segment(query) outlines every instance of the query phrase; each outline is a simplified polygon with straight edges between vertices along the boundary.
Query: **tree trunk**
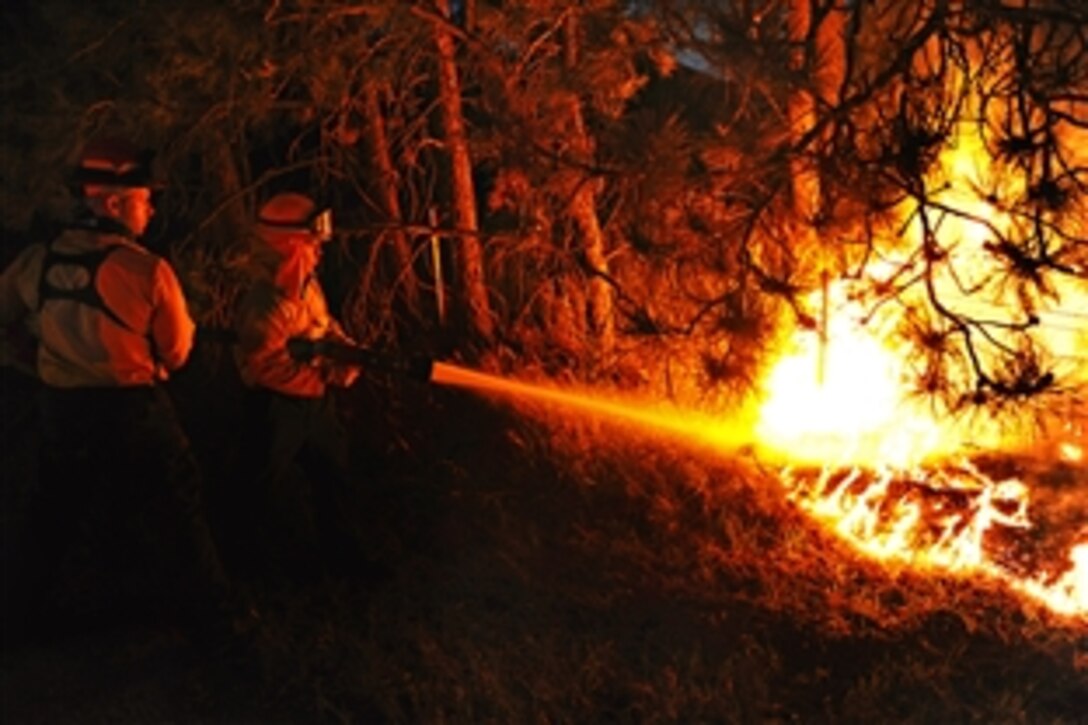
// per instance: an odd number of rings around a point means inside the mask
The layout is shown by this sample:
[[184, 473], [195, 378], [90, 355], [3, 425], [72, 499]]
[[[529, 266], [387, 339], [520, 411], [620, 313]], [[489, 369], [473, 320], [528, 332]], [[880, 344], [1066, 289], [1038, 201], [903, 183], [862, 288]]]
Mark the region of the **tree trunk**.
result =
[[798, 76], [799, 83], [790, 96], [788, 109], [792, 140], [796, 149], [791, 164], [793, 207], [803, 227], [808, 227], [807, 235], [815, 234], [812, 226], [819, 218], [821, 211], [822, 193], [814, 149], [800, 148], [799, 144], [816, 125], [819, 101], [831, 107], [838, 102], [845, 69], [845, 40], [844, 35], [846, 11], [833, 9], [820, 19], [820, 23], [813, 33], [811, 0], [790, 0], [788, 19], [789, 40], [793, 46], [791, 54], [791, 68]]
[[[791, 158], [791, 185], [793, 208], [797, 223], [796, 256], [812, 261], [810, 265], [818, 276], [822, 294], [819, 324], [821, 346], [816, 374], [818, 381], [822, 382], [825, 374], [828, 338], [828, 298], [834, 251], [829, 248], [828, 240], [819, 237], [817, 226], [823, 210], [823, 194], [816, 157], [815, 140], [807, 138], [816, 126], [819, 100], [829, 105], [836, 102], [845, 65], [842, 16], [838, 11], [831, 11], [814, 31], [811, 0], [790, 0], [788, 14], [788, 36], [791, 43], [791, 69], [797, 76], [797, 86], [791, 94], [788, 107], [791, 136], [794, 152]], [[807, 139], [808, 147], [802, 146]]]
[[202, 252], [197, 258], [201, 261], [189, 269], [190, 309], [202, 325], [227, 326], [231, 324], [235, 299], [241, 290], [236, 281], [232, 284], [229, 266], [222, 263], [241, 251], [246, 244], [252, 222], [242, 175], [230, 141], [225, 132], [218, 131], [208, 135], [200, 145], [203, 172], [206, 179], [212, 215], [198, 229], [199, 241]]
[[214, 196], [214, 204], [224, 204], [223, 210], [212, 225], [218, 238], [225, 239], [242, 239], [250, 226], [250, 215], [247, 209], [244, 196], [241, 192], [242, 184], [236, 160], [229, 140], [217, 132], [208, 139], [206, 148], [205, 167], [208, 173], [209, 185]]
[[464, 8], [464, 27], [467, 32], [472, 33], [476, 31], [476, 19], [477, 15], [476, 10], [476, 0], [461, 0]]
[[[581, 237], [584, 262], [592, 272], [588, 287], [588, 320], [591, 332], [595, 335], [598, 351], [607, 357], [615, 347], [615, 326], [613, 308], [613, 290], [607, 276], [609, 272], [605, 238], [598, 219], [596, 204], [596, 179], [586, 179], [579, 184], [571, 203], [571, 213]], [[589, 165], [593, 162], [594, 143], [585, 126], [581, 99], [571, 92], [568, 102], [570, 145], [574, 158], [579, 163]], [[573, 71], [579, 59], [578, 11], [572, 10], [568, 15], [564, 29], [564, 62], [568, 72]]]
[[793, 210], [797, 217], [804, 250], [809, 250], [815, 237], [813, 225], [819, 212], [820, 200], [820, 189], [817, 168], [808, 149], [799, 147], [802, 140], [814, 128], [816, 116], [816, 100], [802, 73], [808, 68], [807, 42], [811, 24], [811, 13], [810, 0], [790, 0], [788, 14], [788, 37], [792, 46], [790, 62], [797, 84], [791, 93], [788, 104], [791, 140], [795, 150], [790, 162]]
[[[478, 234], [478, 225], [471, 159], [462, 108], [460, 82], [456, 61], [454, 36], [445, 26], [435, 23], [435, 33], [439, 65], [439, 91], [443, 116], [445, 139], [450, 158], [454, 225], [459, 232], [455, 246], [457, 265], [455, 272], [460, 287], [459, 292], [470, 331], [485, 342], [493, 340], [494, 331], [484, 274], [483, 253]], [[438, 11], [445, 19], [450, 17], [450, 0], [435, 0]]]
[[392, 227], [387, 236], [395, 261], [395, 293], [413, 313], [419, 314], [420, 306], [420, 297], [418, 281], [414, 271], [412, 249], [407, 235], [401, 227], [403, 219], [398, 192], [397, 176], [387, 138], [385, 122], [379, 100], [379, 89], [376, 82], [368, 81], [363, 90], [363, 99], [367, 138], [373, 166], [376, 172], [378, 196], [386, 220]]

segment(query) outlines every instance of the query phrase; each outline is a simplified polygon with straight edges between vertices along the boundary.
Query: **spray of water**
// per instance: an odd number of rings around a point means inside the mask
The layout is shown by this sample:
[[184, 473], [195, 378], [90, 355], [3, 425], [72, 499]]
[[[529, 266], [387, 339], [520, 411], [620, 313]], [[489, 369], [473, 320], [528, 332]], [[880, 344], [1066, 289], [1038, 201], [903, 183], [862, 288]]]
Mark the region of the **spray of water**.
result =
[[713, 418], [694, 412], [662, 408], [646, 402], [602, 397], [600, 393], [579, 392], [504, 378], [443, 362], [436, 362], [433, 367], [431, 381], [438, 384], [472, 389], [483, 393], [554, 405], [592, 415], [604, 415], [614, 419], [648, 428], [692, 442], [704, 444], [725, 452], [736, 451], [752, 446], [754, 441], [752, 426], [742, 418], [730, 421], [720, 417]]

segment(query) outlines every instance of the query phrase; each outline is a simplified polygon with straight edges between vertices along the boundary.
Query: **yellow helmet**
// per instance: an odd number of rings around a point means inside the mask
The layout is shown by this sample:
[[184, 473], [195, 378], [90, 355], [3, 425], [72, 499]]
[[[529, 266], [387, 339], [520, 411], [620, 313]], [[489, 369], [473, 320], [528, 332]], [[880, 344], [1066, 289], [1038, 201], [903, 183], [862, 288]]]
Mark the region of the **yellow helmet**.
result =
[[312, 199], [302, 194], [291, 192], [283, 192], [275, 195], [262, 205], [259, 211], [257, 223], [257, 232], [264, 241], [274, 246], [278, 246], [288, 242], [303, 241], [298, 237], [307, 236], [319, 243], [330, 241], [332, 234], [332, 214], [329, 208], [319, 208]]

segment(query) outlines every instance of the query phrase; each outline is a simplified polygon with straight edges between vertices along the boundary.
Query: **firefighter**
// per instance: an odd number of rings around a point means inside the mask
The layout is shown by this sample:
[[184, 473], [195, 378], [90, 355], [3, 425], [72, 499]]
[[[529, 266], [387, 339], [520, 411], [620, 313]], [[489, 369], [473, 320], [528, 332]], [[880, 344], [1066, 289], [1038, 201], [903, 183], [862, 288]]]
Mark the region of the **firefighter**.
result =
[[362, 572], [366, 565], [357, 528], [362, 509], [361, 496], [349, 478], [347, 440], [335, 409], [330, 387], [349, 387], [361, 372], [357, 366], [338, 365], [319, 358], [301, 359], [292, 353], [292, 342], [324, 340], [353, 343], [332, 315], [316, 274], [324, 246], [332, 237], [331, 213], [303, 194], [288, 192], [273, 196], [259, 208], [254, 237], [252, 283], [237, 307], [235, 357], [242, 382], [247, 387], [249, 488], [245, 497], [257, 505], [259, 539], [258, 564], [286, 565], [297, 573], [316, 571], [305, 559], [305, 552], [316, 550], [327, 573]]
[[[135, 587], [138, 599], [146, 595], [155, 603], [181, 608], [180, 616], [228, 615], [232, 592], [204, 515], [200, 471], [162, 383], [187, 362], [195, 331], [179, 281], [169, 262], [139, 244], [153, 214], [150, 156], [121, 139], [92, 140], [82, 151], [73, 181], [80, 207], [72, 222], [52, 242], [30, 244], [0, 275], [0, 321], [6, 340], [17, 338], [20, 330], [30, 329], [37, 340], [35, 367], [40, 383], [41, 448], [36, 496], [30, 514], [30, 551], [26, 553], [25, 600], [32, 613], [41, 614], [57, 603], [56, 574], [71, 557], [76, 532], [90, 530], [90, 549], [108, 555], [100, 573], [120, 577], [111, 585]], [[106, 608], [133, 602], [125, 595], [118, 601], [107, 598]]]

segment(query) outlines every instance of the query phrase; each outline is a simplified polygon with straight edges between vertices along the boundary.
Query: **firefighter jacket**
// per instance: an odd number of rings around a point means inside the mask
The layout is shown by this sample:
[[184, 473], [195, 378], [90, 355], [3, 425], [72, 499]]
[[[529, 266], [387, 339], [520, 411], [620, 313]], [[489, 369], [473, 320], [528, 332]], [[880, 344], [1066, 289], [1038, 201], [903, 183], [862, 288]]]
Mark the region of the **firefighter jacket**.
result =
[[87, 217], [48, 244], [34, 244], [22, 251], [0, 277], [0, 324], [6, 330], [25, 320], [38, 340], [37, 369], [42, 382], [58, 388], [140, 386], [153, 385], [186, 362], [192, 347], [195, 327], [190, 316], [178, 278], [168, 262], [135, 242], [125, 227], [109, 219]]
[[349, 385], [358, 371], [328, 364], [318, 360], [302, 362], [291, 358], [286, 343], [293, 338], [328, 339], [350, 343], [350, 339], [329, 312], [325, 296], [313, 273], [313, 264], [300, 263], [294, 254], [266, 257], [256, 268], [257, 279], [243, 297], [236, 311], [236, 331], [238, 335], [235, 356], [243, 383], [250, 387], [259, 387], [295, 397], [316, 398], [325, 395], [327, 385]]

